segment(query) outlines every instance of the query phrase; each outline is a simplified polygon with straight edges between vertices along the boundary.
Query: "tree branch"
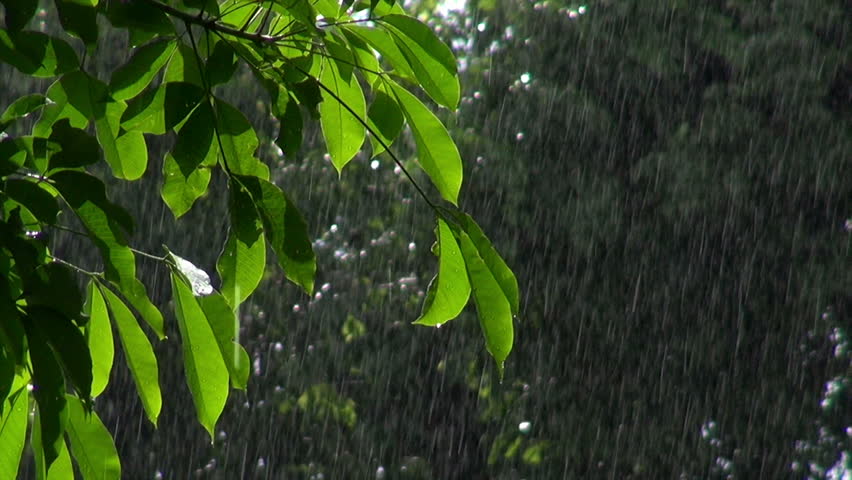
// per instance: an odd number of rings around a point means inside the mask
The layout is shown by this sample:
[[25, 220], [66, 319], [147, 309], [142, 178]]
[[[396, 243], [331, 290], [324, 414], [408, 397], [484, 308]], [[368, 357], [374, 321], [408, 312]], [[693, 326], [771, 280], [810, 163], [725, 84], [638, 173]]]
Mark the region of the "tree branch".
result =
[[186, 23], [198, 25], [204, 28], [247, 40], [254, 42], [265, 44], [273, 44], [285, 39], [289, 35], [280, 35], [272, 36], [255, 33], [249, 33], [242, 30], [218, 23], [216, 19], [203, 17], [190, 14], [156, 0], [141, 0], [169, 15], [178, 18]]

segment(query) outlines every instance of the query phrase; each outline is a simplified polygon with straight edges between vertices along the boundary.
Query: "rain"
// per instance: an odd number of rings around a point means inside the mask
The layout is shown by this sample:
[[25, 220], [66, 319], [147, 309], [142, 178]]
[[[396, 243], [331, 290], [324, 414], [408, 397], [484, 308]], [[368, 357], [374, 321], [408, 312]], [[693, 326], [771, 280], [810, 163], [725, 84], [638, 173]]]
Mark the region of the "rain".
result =
[[[166, 268], [151, 258], [139, 257], [140, 277], [166, 318], [167, 340], [154, 343], [165, 400], [157, 428], [149, 424], [119, 350], [110, 385], [94, 406], [114, 437], [126, 477], [142, 479], [707, 479], [852, 479], [852, 11], [844, 1], [774, 2], [488, 0], [408, 1], [404, 7], [437, 31], [458, 57], [463, 97], [456, 113], [431, 105], [457, 143], [466, 169], [460, 204], [475, 217], [517, 276], [522, 295], [513, 348], [502, 383], [485, 348], [473, 304], [440, 328], [416, 327], [429, 282], [436, 272], [434, 216], [387, 154], [372, 158], [367, 147], [337, 176], [316, 123], [306, 122], [303, 145], [296, 155], [286, 155], [273, 142], [279, 130], [265, 95], [246, 70], [236, 72], [251, 87], [216, 91], [246, 114], [262, 141], [257, 156], [271, 167], [271, 180], [289, 194], [306, 218], [318, 262], [315, 292], [308, 297], [270, 265], [259, 288], [238, 310], [239, 340], [249, 354], [251, 375], [247, 392], [232, 391], [212, 440], [198, 423], [184, 375]], [[228, 232], [226, 180], [215, 176], [208, 194], [178, 222], [160, 198], [161, 160], [153, 161], [144, 180], [109, 184], [110, 196], [137, 218], [136, 250], [165, 255], [162, 245], [216, 279], [216, 261]], [[51, 246], [57, 255], [97, 271], [99, 258], [85, 240], [65, 235]], [[0, 65], [0, 79], [10, 98], [45, 88]], [[413, 137], [406, 132], [392, 147], [407, 167], [416, 163]], [[92, 70], [106, 72], [127, 59], [98, 54], [89, 59]], [[161, 159], [171, 146], [168, 141], [152, 144], [151, 158]], [[21, 478], [35, 478], [31, 458], [22, 465]], [[412, 168], [422, 186], [428, 177]], [[41, 12], [34, 28], [46, 28]]]

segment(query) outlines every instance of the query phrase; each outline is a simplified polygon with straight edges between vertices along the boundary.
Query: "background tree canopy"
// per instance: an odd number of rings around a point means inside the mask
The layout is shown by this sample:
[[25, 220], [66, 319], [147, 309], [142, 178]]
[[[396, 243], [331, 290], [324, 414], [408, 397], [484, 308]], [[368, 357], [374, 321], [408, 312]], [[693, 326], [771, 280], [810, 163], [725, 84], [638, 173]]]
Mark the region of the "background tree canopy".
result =
[[[153, 343], [166, 400], [155, 432], [126, 368], [113, 368], [111, 387], [97, 398], [95, 410], [114, 437], [124, 471], [157, 478], [612, 478], [839, 478], [852, 463], [852, 351], [850, 345], [852, 214], [852, 63], [849, 52], [852, 12], [847, 2], [723, 2], [675, 1], [525, 2], [500, 0], [458, 4], [423, 2], [406, 6], [453, 48], [460, 80], [458, 113], [433, 109], [457, 143], [465, 179], [459, 198], [517, 270], [521, 292], [520, 325], [502, 385], [483, 351], [474, 310], [461, 310], [459, 321], [438, 330], [412, 329], [406, 323], [418, 316], [435, 269], [428, 204], [418, 199], [392, 158], [359, 153], [338, 177], [331, 148], [322, 142], [327, 127], [307, 121], [314, 113], [293, 93], [302, 118], [301, 145], [274, 141], [291, 134], [248, 68], [235, 68], [231, 82], [240, 88], [213, 88], [216, 97], [243, 112], [257, 134], [257, 157], [270, 168], [270, 178], [300, 206], [318, 266], [313, 296], [282, 286], [285, 277], [268, 269], [239, 311], [239, 339], [250, 360], [251, 378], [244, 393], [231, 394], [216, 425], [214, 444], [198, 425], [192, 396], [179, 370], [183, 354], [177, 341]], [[155, 197], [166, 176], [159, 166], [135, 183], [107, 181], [111, 197], [137, 219], [134, 249], [159, 253], [163, 243], [207, 272], [215, 271], [221, 246], [228, 240], [228, 197], [208, 193], [176, 224], [170, 207]], [[110, 72], [129, 61], [123, 37], [112, 41], [102, 24], [99, 50], [87, 57], [87, 72], [109, 84]], [[419, 185], [428, 185], [430, 173], [416, 167], [419, 132], [403, 127], [392, 150]], [[137, 273], [157, 306], [173, 298], [159, 262], [141, 256]], [[51, 253], [100, 270], [98, 258], [82, 256], [86, 239], [51, 233]], [[48, 89], [6, 69], [9, 103], [23, 95]], [[59, 35], [52, 7], [27, 26]], [[175, 151], [175, 140], [153, 141], [147, 136], [150, 159]], [[384, 108], [380, 89], [364, 99], [382, 118], [401, 118]], [[227, 179], [212, 175], [210, 192], [225, 191]], [[15, 124], [26, 137], [37, 122], [28, 117]], [[178, 339], [178, 322], [164, 321], [167, 336]], [[92, 171], [107, 180], [109, 171], [102, 166]], [[21, 475], [33, 476], [33, 467], [25, 462]], [[396, 53], [381, 52], [382, 63]]]

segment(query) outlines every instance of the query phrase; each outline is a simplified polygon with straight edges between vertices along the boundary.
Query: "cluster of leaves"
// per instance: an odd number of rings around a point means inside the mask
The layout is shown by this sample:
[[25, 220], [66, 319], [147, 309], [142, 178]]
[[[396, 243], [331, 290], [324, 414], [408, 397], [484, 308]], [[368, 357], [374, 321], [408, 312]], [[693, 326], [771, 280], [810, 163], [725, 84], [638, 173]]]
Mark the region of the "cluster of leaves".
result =
[[[5, 28], [0, 29], [0, 61], [36, 78], [57, 78], [44, 94], [29, 94], [8, 105], [0, 120], [0, 336], [0, 478], [15, 477], [25, 443], [31, 396], [35, 410], [30, 438], [38, 478], [72, 478], [71, 455], [85, 478], [119, 478], [120, 464], [111, 436], [93, 409], [93, 400], [107, 388], [113, 364], [115, 328], [146, 415], [155, 426], [162, 406], [157, 359], [139, 317], [161, 341], [165, 336], [163, 316], [136, 275], [136, 255], [151, 257], [169, 266], [175, 314], [181, 337], [186, 377], [200, 423], [212, 435], [231, 388], [245, 389], [250, 358], [236, 340], [236, 311], [258, 286], [265, 271], [269, 246], [288, 279], [311, 294], [317, 265], [303, 217], [287, 194], [270, 180], [270, 168], [254, 155], [260, 141], [244, 114], [214, 93], [241, 68], [252, 73], [271, 95], [271, 111], [281, 124], [277, 144], [287, 155], [294, 155], [301, 145], [303, 117], [318, 118], [332, 162], [339, 172], [363, 147], [369, 135], [373, 156], [386, 153], [405, 170], [389, 147], [408, 125], [417, 148], [418, 162], [447, 206], [433, 203], [419, 185], [414, 185], [437, 216], [439, 271], [430, 286], [419, 325], [440, 325], [458, 316], [473, 294], [487, 346], [501, 373], [513, 342], [513, 318], [518, 312], [518, 287], [514, 276], [473, 219], [456, 207], [463, 174], [459, 152], [442, 123], [408, 87], [418, 87], [443, 108], [455, 109], [460, 99], [455, 57], [425, 24], [408, 15], [394, 2], [274, 1], [263, 4], [248, 0], [161, 2], [154, 0], [112, 2], [55, 0], [63, 30], [80, 41], [89, 54], [97, 54], [100, 15], [128, 35], [133, 55], [104, 82], [85, 70], [74, 47], [62, 38], [26, 29], [37, 8], [36, 0], [5, 0]], [[215, 289], [207, 273], [169, 250], [160, 258], [129, 246], [136, 228], [131, 214], [109, 199], [99, 163], [105, 162], [115, 179], [134, 181], [148, 170], [149, 141], [165, 134], [175, 137], [174, 147], [164, 156], [161, 197], [178, 219], [207, 192], [213, 173], [227, 177], [231, 229], [216, 266], [220, 283]], [[47, 233], [80, 235], [88, 239], [101, 254], [104, 272], [93, 272], [51, 254]], [[30, 114], [39, 115], [28, 132], [22, 126]], [[79, 276], [89, 279], [85, 293], [79, 289]]]

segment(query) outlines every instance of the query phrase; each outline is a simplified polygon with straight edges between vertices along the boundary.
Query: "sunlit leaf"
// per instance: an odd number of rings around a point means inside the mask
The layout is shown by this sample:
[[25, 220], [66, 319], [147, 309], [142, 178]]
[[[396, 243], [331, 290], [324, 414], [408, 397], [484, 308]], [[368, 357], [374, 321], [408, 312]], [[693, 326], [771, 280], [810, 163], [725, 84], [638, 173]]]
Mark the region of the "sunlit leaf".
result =
[[23, 73], [36, 77], [52, 77], [78, 68], [79, 61], [72, 47], [62, 40], [37, 32], [26, 31], [12, 32], [0, 28], [0, 61], [7, 63]]
[[214, 108], [219, 135], [221, 140], [222, 152], [228, 171], [235, 174], [256, 176], [265, 179], [269, 178], [269, 168], [254, 156], [258, 143], [257, 134], [241, 112], [226, 102], [216, 98], [214, 102]]
[[303, 288], [308, 294], [312, 294], [316, 269], [316, 259], [305, 221], [296, 206], [279, 187], [269, 182], [255, 177], [239, 176], [238, 180], [249, 192], [262, 220], [266, 237], [276, 254], [279, 264], [284, 271], [287, 278]]
[[41, 429], [41, 412], [36, 409], [33, 419], [33, 426], [31, 430], [31, 437], [30, 444], [34, 455], [35, 465], [35, 476], [36, 480], [74, 480], [74, 474], [70, 456], [64, 438], [61, 438], [58, 444], [58, 454], [55, 460], [48, 465], [46, 461], [44, 446], [42, 443]]
[[289, 93], [286, 89], [278, 88], [276, 91], [275, 101], [273, 104], [273, 113], [279, 121], [279, 132], [275, 142], [287, 156], [291, 156], [296, 155], [300, 148], [302, 143], [302, 134], [303, 124], [302, 115], [297, 102]]
[[468, 234], [464, 232], [457, 232], [462, 255], [463, 255], [480, 323], [485, 339], [487, 349], [496, 362], [499, 375], [502, 379], [504, 368], [504, 363], [512, 348], [514, 336], [513, 329], [513, 317], [510, 304], [499, 284], [481, 256]]
[[163, 167], [164, 184], [161, 191], [162, 198], [177, 218], [189, 211], [197, 199], [207, 191], [211, 175], [210, 167], [217, 165], [219, 148], [214, 133], [214, 117], [209, 102], [202, 102], [195, 110], [187, 121], [180, 127], [176, 144], [171, 153], [165, 156]]
[[438, 103], [452, 110], [457, 107], [460, 96], [460, 87], [457, 72], [456, 59], [449, 47], [439, 39], [432, 29], [415, 18], [405, 15], [392, 14], [382, 17], [381, 24], [387, 27], [391, 36], [413, 69], [420, 84], [429, 96]]
[[171, 275], [172, 291], [175, 304], [175, 311], [180, 332], [187, 383], [193, 398], [199, 422], [203, 425], [213, 439], [215, 426], [227, 399], [229, 387], [229, 373], [221, 354], [215, 337], [204, 313], [186, 281], [174, 270]]
[[90, 317], [85, 327], [85, 334], [92, 361], [92, 379], [91, 396], [96, 397], [102, 393], [109, 382], [114, 359], [114, 341], [107, 308], [103, 295], [93, 279], [87, 286], [87, 296], [86, 309]]
[[229, 210], [231, 223], [227, 240], [217, 263], [217, 270], [222, 280], [221, 293], [235, 310], [256, 289], [262, 279], [266, 264], [266, 244], [263, 232], [263, 223], [251, 197], [238, 182], [232, 180], [229, 184]]
[[457, 242], [450, 227], [443, 220], [439, 219], [436, 231], [438, 243], [439, 271], [429, 285], [421, 316], [413, 323], [430, 326], [438, 326], [457, 317], [467, 304], [470, 294], [470, 287], [465, 266], [465, 262]]
[[215, 293], [197, 299], [210, 325], [217, 342], [221, 354], [229, 373], [232, 385], [236, 388], [245, 390], [249, 376], [250, 362], [248, 354], [236, 340], [238, 330], [238, 314], [232, 310], [230, 306], [222, 295]]
[[78, 398], [69, 395], [65, 397], [68, 401], [69, 421], [66, 429], [70, 443], [70, 449], [83, 476], [87, 480], [105, 480], [121, 478], [121, 468], [119, 458], [111, 435], [95, 412], [87, 411]]
[[59, 207], [55, 198], [43, 188], [36, 183], [28, 180], [13, 178], [7, 178], [3, 187], [4, 193], [27, 208], [38, 220], [47, 224], [54, 224], [59, 213]]
[[38, 94], [30, 94], [19, 98], [9, 105], [0, 117], [0, 132], [4, 131], [10, 124], [19, 119], [24, 118], [33, 112], [39, 109], [48, 103], [48, 99], [44, 95]]
[[344, 29], [359, 37], [363, 40], [379, 53], [384, 60], [388, 62], [398, 75], [411, 79], [417, 78], [410, 64], [390, 35], [385, 31], [374, 28], [370, 28], [359, 26], [350, 25], [344, 27]]
[[204, 96], [204, 92], [199, 86], [182, 82], [172, 82], [149, 90], [130, 101], [120, 120], [121, 127], [127, 130], [137, 130], [143, 133], [151, 133], [161, 135], [174, 128], [189, 115]]
[[[11, 479], [18, 478], [17, 474], [26, 437], [29, 406], [29, 398], [26, 389], [20, 388], [8, 398], [8, 402], [3, 405], [2, 413], [0, 413], [0, 478], [6, 478]], [[2, 401], [7, 402], [7, 398]]]
[[177, 219], [190, 210], [197, 199], [204, 195], [207, 190], [211, 176], [210, 168], [197, 168], [190, 171], [186, 174], [171, 154], [166, 154], [164, 158], [163, 167], [164, 184], [161, 190], [161, 196]]
[[120, 298], [108, 289], [100, 287], [101, 292], [106, 298], [113, 321], [118, 331], [127, 364], [129, 368], [148, 419], [156, 426], [158, 417], [162, 406], [162, 400], [159, 382], [157, 361], [150, 343], [142, 330], [133, 314]]
[[419, 164], [428, 175], [444, 199], [453, 204], [457, 204], [463, 173], [460, 155], [456, 146], [446, 129], [439, 119], [412, 94], [394, 82], [389, 80], [388, 82], [402, 110], [414, 136], [417, 147]]
[[110, 83], [110, 88], [115, 99], [124, 100], [134, 97], [143, 91], [151, 82], [156, 75], [165, 65], [175, 50], [177, 43], [174, 39], [164, 38], [159, 38], [138, 48], [127, 63], [115, 70], [112, 75]]
[[90, 48], [97, 44], [98, 36], [97, 11], [94, 5], [75, 0], [54, 0], [60, 22], [66, 32], [81, 39]]
[[181, 82], [190, 83], [200, 87], [204, 86], [198, 59], [192, 47], [181, 41], [176, 50], [172, 53], [171, 58], [167, 65], [163, 81], [166, 82]]
[[347, 163], [359, 152], [364, 141], [365, 133], [365, 128], [362, 122], [366, 119], [366, 108], [364, 96], [357, 78], [354, 74], [352, 66], [342, 61], [325, 59], [319, 81], [323, 85], [322, 94], [323, 101], [319, 104], [320, 121], [327, 148], [336, 169], [340, 172]]
[[191, 288], [193, 296], [203, 296], [213, 293], [213, 288], [208, 274], [203, 269], [199, 268], [191, 262], [175, 254], [167, 249], [168, 257], [174, 263], [170, 266], [177, 270], [188, 282]]

